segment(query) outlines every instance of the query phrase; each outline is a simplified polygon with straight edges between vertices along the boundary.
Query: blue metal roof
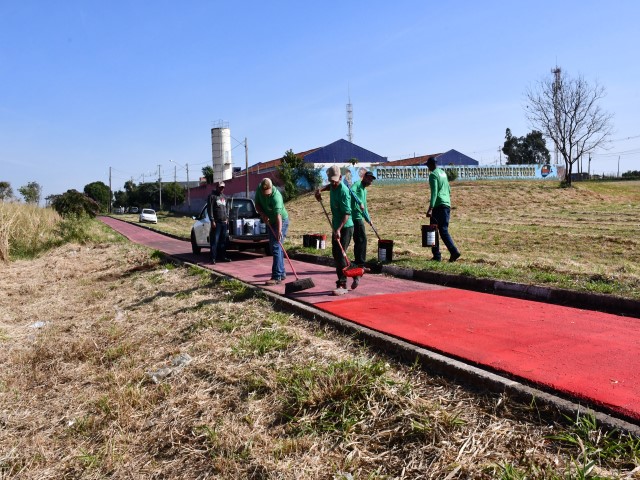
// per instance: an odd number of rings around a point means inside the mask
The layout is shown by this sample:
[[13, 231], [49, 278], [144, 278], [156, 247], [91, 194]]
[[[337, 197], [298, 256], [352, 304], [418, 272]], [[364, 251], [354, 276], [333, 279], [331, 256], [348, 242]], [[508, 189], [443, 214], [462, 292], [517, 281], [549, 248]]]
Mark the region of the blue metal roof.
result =
[[352, 158], [356, 158], [359, 163], [379, 163], [386, 162], [387, 158], [381, 156], [343, 139], [341, 139], [304, 156], [304, 163], [315, 163], [319, 164], [334, 163], [348, 163]]
[[468, 165], [475, 166], [479, 165], [479, 162], [453, 149], [452, 149], [438, 156], [437, 159], [438, 166], [455, 165]]

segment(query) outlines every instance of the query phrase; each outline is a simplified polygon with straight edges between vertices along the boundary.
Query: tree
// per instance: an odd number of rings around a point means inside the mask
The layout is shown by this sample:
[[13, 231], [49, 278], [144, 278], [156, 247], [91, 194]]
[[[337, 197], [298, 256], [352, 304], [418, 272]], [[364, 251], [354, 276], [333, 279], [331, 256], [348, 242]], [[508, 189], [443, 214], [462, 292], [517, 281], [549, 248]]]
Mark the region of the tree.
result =
[[174, 181], [173, 183], [165, 184], [163, 188], [163, 197], [166, 198], [166, 203], [175, 205], [182, 204], [185, 199], [185, 191], [183, 187]]
[[86, 215], [94, 218], [100, 210], [100, 205], [94, 200], [88, 196], [76, 190], [72, 189], [61, 195], [57, 195], [51, 203], [52, 207], [63, 217], [80, 217]]
[[546, 142], [541, 132], [534, 130], [526, 135], [526, 137], [517, 137], [513, 136], [509, 128], [506, 128], [505, 140], [502, 151], [508, 157], [507, 165], [536, 164], [545, 164], [550, 162], [550, 155], [546, 146]]
[[209, 165], [202, 168], [202, 173], [206, 180], [207, 185], [208, 184], [212, 184], [213, 182], [213, 175], [214, 177], [213, 167]]
[[11, 200], [13, 197], [13, 191], [10, 182], [4, 181], [0, 181], [0, 202], [4, 202], [6, 200]]
[[573, 164], [585, 155], [606, 143], [612, 131], [612, 116], [601, 109], [599, 102], [605, 95], [605, 89], [596, 83], [592, 86], [581, 76], [572, 78], [558, 68], [553, 71], [554, 77], [541, 80], [536, 87], [529, 88], [526, 94], [527, 101], [526, 114], [530, 123], [547, 137], [552, 140], [557, 151], [563, 158], [565, 165], [565, 177], [563, 183], [570, 186]]
[[84, 193], [91, 198], [97, 202], [100, 206], [102, 212], [108, 212], [111, 201], [110, 197], [111, 193], [109, 187], [101, 181], [98, 181], [85, 185], [84, 189]]
[[41, 196], [41, 186], [37, 182], [33, 181], [26, 185], [19, 188], [18, 191], [23, 197], [26, 203], [39, 204]]
[[299, 185], [303, 185], [310, 189], [314, 189], [321, 182], [319, 169], [315, 169], [306, 164], [303, 159], [294, 154], [293, 150], [288, 150], [281, 159], [281, 163], [277, 170], [284, 187], [283, 198], [285, 202], [290, 200], [298, 196], [300, 190]]

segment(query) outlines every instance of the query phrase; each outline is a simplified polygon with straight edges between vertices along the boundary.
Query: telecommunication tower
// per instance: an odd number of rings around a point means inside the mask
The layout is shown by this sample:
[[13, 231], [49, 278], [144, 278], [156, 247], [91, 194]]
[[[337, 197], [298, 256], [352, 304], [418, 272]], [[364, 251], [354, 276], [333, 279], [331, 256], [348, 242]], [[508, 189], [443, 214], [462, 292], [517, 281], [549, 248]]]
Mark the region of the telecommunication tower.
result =
[[352, 143], [353, 135], [352, 129], [353, 125], [353, 110], [350, 98], [350, 93], [349, 95], [349, 99], [348, 103], [346, 107], [347, 116], [348, 134], [348, 140], [351, 144]]

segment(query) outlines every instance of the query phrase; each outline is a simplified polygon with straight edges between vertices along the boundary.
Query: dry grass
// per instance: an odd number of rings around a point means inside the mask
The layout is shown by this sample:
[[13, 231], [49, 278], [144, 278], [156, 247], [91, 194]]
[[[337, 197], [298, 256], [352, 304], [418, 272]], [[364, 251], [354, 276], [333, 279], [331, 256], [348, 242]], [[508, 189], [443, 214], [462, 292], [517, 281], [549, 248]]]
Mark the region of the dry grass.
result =
[[59, 216], [53, 209], [41, 209], [37, 205], [5, 202], [0, 202], [0, 262], [8, 262], [11, 256], [19, 256], [38, 251], [55, 238], [54, 228], [60, 220]]
[[[266, 479], [469, 478], [543, 478], [577, 478], [590, 462], [581, 449], [547, 438], [565, 430], [552, 422], [552, 414], [511, 402], [508, 398], [474, 393], [379, 356], [336, 332], [274, 308], [266, 299], [233, 281], [215, 282], [201, 271], [162, 264], [151, 252], [134, 244], [108, 243], [64, 245], [34, 260], [13, 262], [2, 269], [0, 311], [0, 478], [41, 479], [78, 478]], [[614, 479], [638, 470], [639, 460], [636, 452], [614, 461], [598, 461], [590, 471]], [[169, 369], [177, 356], [187, 354], [192, 360], [183, 368]]]
[[[431, 250], [421, 246], [421, 225], [428, 223], [425, 213], [429, 192], [427, 184], [391, 185], [372, 185], [368, 194], [370, 210], [373, 222], [382, 238], [394, 240], [394, 263], [427, 270], [439, 270], [466, 275], [485, 277], [605, 293], [640, 299], [640, 182], [578, 183], [575, 188], [561, 189], [557, 183], [536, 181], [494, 182], [452, 182], [452, 213], [450, 231], [462, 255], [456, 264], [430, 262]], [[315, 232], [328, 233], [329, 229], [321, 208], [311, 195], [286, 205], [292, 218], [289, 241], [300, 245], [302, 234]], [[376, 259], [376, 235], [369, 229], [370, 246], [368, 251], [371, 261]]]

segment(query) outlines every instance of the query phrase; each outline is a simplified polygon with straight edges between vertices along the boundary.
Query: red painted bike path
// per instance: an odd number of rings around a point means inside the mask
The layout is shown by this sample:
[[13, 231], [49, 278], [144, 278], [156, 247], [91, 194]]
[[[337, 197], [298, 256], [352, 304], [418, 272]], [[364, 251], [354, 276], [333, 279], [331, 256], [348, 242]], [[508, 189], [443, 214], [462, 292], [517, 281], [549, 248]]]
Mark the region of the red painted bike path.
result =
[[[380, 275], [365, 274], [358, 288], [341, 297], [330, 295], [335, 286], [335, 268], [293, 261], [298, 278], [312, 278], [315, 288], [295, 293], [289, 297], [352, 322], [466, 362], [517, 378], [576, 399], [589, 402], [633, 420], [640, 421], [640, 320], [592, 311], [427, 284]], [[233, 252], [233, 262], [211, 265], [208, 261], [208, 249], [199, 255], [192, 254], [189, 242], [178, 240], [105, 216], [103, 221], [133, 241], [234, 277], [277, 293], [284, 294], [284, 284], [267, 288], [262, 284], [270, 278], [271, 257]], [[287, 281], [296, 280], [289, 272]]]

